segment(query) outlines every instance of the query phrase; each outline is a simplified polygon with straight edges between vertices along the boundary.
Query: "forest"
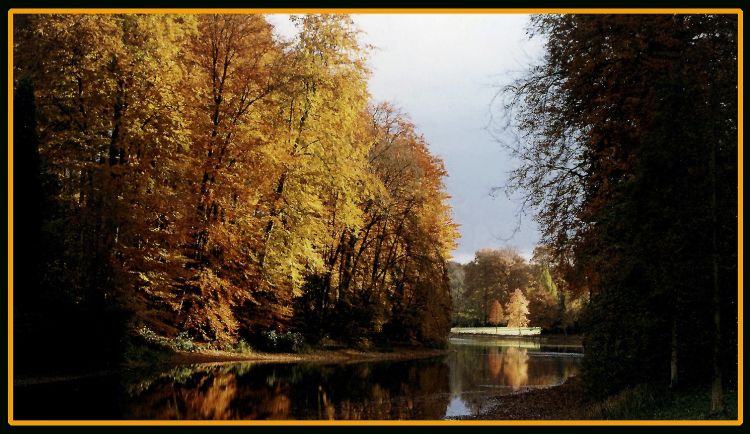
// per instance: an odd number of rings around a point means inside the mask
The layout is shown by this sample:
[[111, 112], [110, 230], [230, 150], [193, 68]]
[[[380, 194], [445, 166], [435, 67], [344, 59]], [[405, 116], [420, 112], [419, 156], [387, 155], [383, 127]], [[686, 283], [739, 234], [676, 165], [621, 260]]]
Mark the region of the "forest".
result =
[[585, 333], [582, 377], [586, 394], [597, 399], [643, 384], [682, 390], [705, 386], [711, 390], [711, 413], [721, 411], [723, 391], [738, 386], [738, 253], [740, 249], [738, 195], [742, 180], [738, 167], [738, 16], [733, 14], [613, 15], [533, 15], [528, 33], [545, 39], [543, 58], [502, 92], [504, 125], [517, 133], [516, 140], [505, 143], [521, 163], [510, 175], [509, 193], [518, 193], [537, 219], [553, 273], [563, 278], [569, 290], [590, 295], [581, 320]]
[[588, 292], [570, 287], [564, 277], [555, 265], [554, 258], [549, 250], [543, 246], [538, 246], [529, 262], [515, 248], [483, 249], [477, 252], [474, 259], [466, 264], [449, 261], [448, 266], [452, 304], [451, 322], [453, 326], [466, 327], [496, 325], [515, 327], [541, 327], [545, 333], [581, 333], [580, 319], [583, 309], [588, 303]]
[[446, 260], [457, 236], [443, 183], [446, 170], [405, 114], [390, 105], [371, 101], [367, 89], [366, 51], [348, 15], [306, 15], [293, 17], [299, 35], [289, 41], [276, 37], [263, 15], [110, 15], [17, 15], [14, 20], [14, 145], [15, 229], [22, 235], [15, 242], [14, 316], [16, 352], [21, 368], [32, 366], [39, 351], [63, 351], [90, 360], [120, 360], [130, 349], [154, 341], [175, 340], [183, 347], [202, 342], [212, 348], [228, 348], [247, 343], [257, 348], [291, 348], [324, 340], [364, 348], [396, 342], [443, 346], [449, 329], [450, 299]]

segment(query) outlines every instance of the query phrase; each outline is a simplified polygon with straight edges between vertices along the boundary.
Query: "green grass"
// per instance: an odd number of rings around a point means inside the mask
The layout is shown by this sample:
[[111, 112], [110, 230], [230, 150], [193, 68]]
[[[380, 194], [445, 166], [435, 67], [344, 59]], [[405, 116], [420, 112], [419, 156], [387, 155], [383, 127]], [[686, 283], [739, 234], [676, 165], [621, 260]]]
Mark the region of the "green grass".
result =
[[585, 408], [585, 419], [616, 420], [653, 419], [650, 413], [659, 400], [653, 389], [645, 385], [638, 385], [638, 386], [627, 389], [615, 395], [608, 397], [601, 401], [596, 402]]
[[663, 390], [644, 385], [638, 385], [598, 402], [586, 406], [584, 413], [585, 419], [624, 420], [706, 420], [710, 419], [727, 420], [737, 420], [737, 390], [732, 390], [725, 391], [724, 401], [725, 407], [723, 412], [712, 415], [709, 411], [709, 388], [695, 388], [677, 391]]

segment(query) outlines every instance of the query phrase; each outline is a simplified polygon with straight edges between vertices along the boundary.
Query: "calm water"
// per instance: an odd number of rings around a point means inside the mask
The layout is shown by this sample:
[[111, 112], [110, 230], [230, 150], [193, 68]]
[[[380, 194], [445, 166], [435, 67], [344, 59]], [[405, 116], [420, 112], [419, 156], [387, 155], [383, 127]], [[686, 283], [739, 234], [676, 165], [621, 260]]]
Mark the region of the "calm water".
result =
[[449, 355], [416, 361], [335, 364], [306, 363], [266, 364], [241, 363], [188, 365], [159, 371], [130, 370], [115, 374], [75, 380], [14, 387], [15, 419], [433, 419], [474, 414], [482, 411], [488, 397], [558, 384], [580, 371], [581, 347], [547, 345], [534, 340], [451, 339]]

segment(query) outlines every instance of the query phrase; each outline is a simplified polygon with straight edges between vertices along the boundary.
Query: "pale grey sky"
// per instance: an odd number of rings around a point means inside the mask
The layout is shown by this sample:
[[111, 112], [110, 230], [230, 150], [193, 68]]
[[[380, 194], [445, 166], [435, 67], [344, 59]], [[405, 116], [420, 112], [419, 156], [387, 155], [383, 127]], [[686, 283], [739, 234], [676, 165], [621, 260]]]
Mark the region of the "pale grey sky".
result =
[[[369, 65], [372, 71], [369, 89], [374, 101], [388, 101], [406, 112], [430, 145], [431, 151], [443, 159], [449, 175], [445, 180], [455, 221], [460, 225], [461, 237], [452, 259], [462, 262], [469, 262], [478, 248], [516, 246], [524, 256], [529, 257], [539, 237], [536, 224], [530, 217], [522, 217], [519, 231], [513, 235], [518, 222], [518, 202], [507, 199], [502, 193], [493, 198], [489, 194], [492, 187], [504, 185], [509, 171], [515, 166], [508, 154], [486, 129], [490, 118], [490, 103], [498, 88], [528, 68], [541, 54], [541, 41], [529, 41], [524, 31], [529, 16], [518, 14], [355, 14], [353, 19], [363, 32], [362, 41], [376, 47], [370, 56]], [[269, 19], [280, 35], [288, 37], [295, 33], [287, 15], [270, 15]]]

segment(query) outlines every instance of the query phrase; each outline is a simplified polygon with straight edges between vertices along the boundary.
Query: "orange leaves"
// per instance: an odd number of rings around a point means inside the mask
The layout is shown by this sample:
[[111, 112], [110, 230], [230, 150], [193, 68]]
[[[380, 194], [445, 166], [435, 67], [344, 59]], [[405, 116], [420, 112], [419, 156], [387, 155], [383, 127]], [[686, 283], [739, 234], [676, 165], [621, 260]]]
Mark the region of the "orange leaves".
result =
[[499, 301], [500, 300], [495, 300], [492, 305], [490, 311], [488, 320], [490, 324], [497, 326], [503, 322], [505, 318], [505, 314], [502, 306]]
[[520, 288], [514, 290], [507, 305], [508, 323], [508, 327], [527, 327], [529, 322], [528, 317], [529, 311], [528, 307], [529, 303]]

